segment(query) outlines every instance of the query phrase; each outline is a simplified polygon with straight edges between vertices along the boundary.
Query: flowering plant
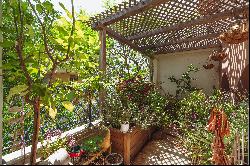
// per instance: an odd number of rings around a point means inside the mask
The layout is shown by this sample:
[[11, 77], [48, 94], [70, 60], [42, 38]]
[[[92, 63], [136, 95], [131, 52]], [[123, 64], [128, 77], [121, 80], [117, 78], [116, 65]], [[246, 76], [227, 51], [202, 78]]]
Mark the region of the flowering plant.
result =
[[135, 76], [125, 80], [121, 81], [117, 86], [117, 92], [119, 95], [123, 104], [127, 104], [129, 99], [132, 103], [138, 104], [137, 105], [139, 109], [143, 109], [143, 105], [148, 104], [148, 102], [145, 97], [146, 96], [152, 91], [154, 90], [154, 86], [151, 82], [147, 82], [139, 75], [140, 76]]
[[[46, 159], [46, 158], [57, 150], [65, 146], [66, 140], [65, 138], [60, 138], [62, 131], [58, 129], [52, 129], [50, 130], [49, 130], [45, 133], [44, 140], [40, 141], [42, 142], [42, 146], [41, 150], [37, 153], [40, 153], [42, 159]], [[56, 136], [58, 136], [59, 137], [52, 141], [52, 138]]]
[[113, 126], [115, 126], [114, 124], [119, 124], [115, 127], [118, 128], [121, 123], [126, 122], [131, 123], [129, 124], [134, 124], [143, 128], [146, 128], [152, 125], [158, 125], [160, 120], [161, 120], [162, 114], [164, 110], [165, 104], [165, 99], [157, 90], [157, 89], [153, 83], [147, 81], [140, 76], [133, 76], [118, 83], [116, 87], [116, 92], [106, 99], [106, 111], [105, 116], [106, 120]]
[[[248, 95], [238, 96], [238, 99], [233, 102], [232, 98], [231, 96], [232, 92], [224, 92], [220, 90], [215, 90], [212, 95], [207, 95], [201, 90], [195, 90], [197, 91], [190, 92], [183, 98], [180, 100], [176, 100], [173, 110], [176, 114], [175, 116], [170, 116], [172, 122], [178, 122], [177, 127], [181, 129], [182, 132], [180, 136], [184, 141], [183, 144], [186, 148], [189, 148], [191, 153], [192, 157], [196, 157], [202, 154], [201, 158], [195, 164], [211, 164], [211, 160], [208, 159], [212, 157], [212, 150], [206, 147], [210, 147], [213, 139], [213, 135], [207, 130], [207, 124], [210, 112], [213, 108], [224, 110], [223, 111], [228, 118], [228, 122], [230, 123], [230, 135], [224, 138], [225, 142], [225, 152], [229, 155], [232, 151], [234, 137], [237, 132], [247, 131], [248, 125], [248, 118], [247, 114], [249, 109], [248, 100], [249, 102]], [[172, 112], [167, 111], [168, 114]]]

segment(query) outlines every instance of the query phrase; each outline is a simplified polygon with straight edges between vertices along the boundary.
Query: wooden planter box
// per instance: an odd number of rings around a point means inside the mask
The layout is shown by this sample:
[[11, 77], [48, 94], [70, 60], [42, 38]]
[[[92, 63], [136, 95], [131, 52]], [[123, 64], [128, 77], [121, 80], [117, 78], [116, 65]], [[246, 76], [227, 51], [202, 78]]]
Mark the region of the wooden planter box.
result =
[[134, 158], [139, 152], [148, 140], [152, 139], [151, 138], [152, 133], [155, 131], [155, 128], [153, 127], [149, 129], [145, 130], [143, 130], [138, 127], [132, 127], [134, 128], [130, 129], [128, 133], [124, 133], [120, 132], [120, 130], [112, 128], [110, 128], [111, 149], [111, 151], [115, 153], [119, 153], [123, 156], [124, 162], [125, 165], [129, 165], [131, 160], [135, 159]]
[[111, 145], [110, 140], [110, 131], [107, 127], [101, 126], [97, 126], [93, 127], [86, 129], [82, 132], [74, 135], [75, 138], [78, 144], [82, 144], [83, 141], [94, 136], [100, 135], [98, 136], [103, 136], [103, 141], [101, 145], [101, 150], [95, 153], [94, 153], [86, 159], [85, 160], [75, 164], [78, 165], [88, 165], [93, 161], [99, 157], [105, 152], [106, 152], [110, 153], [110, 149]]

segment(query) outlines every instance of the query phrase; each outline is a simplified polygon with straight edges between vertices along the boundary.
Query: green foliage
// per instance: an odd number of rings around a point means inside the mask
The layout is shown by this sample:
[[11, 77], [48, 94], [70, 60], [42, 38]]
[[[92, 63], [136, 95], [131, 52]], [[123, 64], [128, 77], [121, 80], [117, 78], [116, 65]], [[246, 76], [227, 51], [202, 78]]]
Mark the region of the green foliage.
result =
[[195, 164], [211, 164], [212, 151], [211, 146], [213, 134], [207, 131], [208, 119], [212, 108], [219, 108], [223, 109], [227, 116], [229, 120], [230, 128], [230, 136], [225, 138], [226, 150], [227, 155], [231, 154], [233, 145], [234, 137], [237, 132], [241, 132], [243, 129], [246, 133], [248, 126], [248, 116], [247, 116], [249, 108], [248, 104], [248, 96], [241, 96], [239, 101], [233, 101], [231, 96], [231, 92], [223, 92], [219, 90], [214, 90], [213, 94], [208, 96], [201, 90], [197, 90], [189, 93], [183, 99], [179, 100], [173, 100], [169, 97], [167, 102], [173, 106], [168, 105], [167, 115], [168, 114], [171, 120], [169, 124], [172, 122], [176, 123], [178, 128], [182, 131], [180, 136], [183, 141], [183, 145], [192, 153], [190, 157], [199, 157], [199, 161]]
[[[18, 1], [4, 1], [3, 6], [4, 23], [1, 29], [6, 42], [4, 48], [3, 54], [4, 86], [4, 100], [5, 104], [4, 113], [4, 142], [4, 154], [9, 153], [9, 148], [12, 144], [12, 136], [18, 128], [7, 123], [12, 115], [6, 108], [21, 105], [20, 96], [24, 96], [32, 100], [37, 96], [41, 97], [41, 140], [43, 134], [50, 128], [59, 128], [65, 131], [86, 123], [88, 114], [86, 111], [87, 107], [86, 101], [89, 101], [89, 94], [91, 94], [91, 100], [96, 99], [99, 86], [98, 60], [99, 54], [99, 40], [98, 33], [92, 30], [86, 23], [89, 18], [85, 12], [83, 11], [75, 15], [75, 25], [73, 35], [70, 34], [72, 26], [73, 18], [66, 8], [61, 5], [69, 18], [62, 17], [60, 13], [55, 10], [52, 3], [47, 0], [43, 2], [37, 1], [32, 2], [33, 6], [36, 10], [41, 22], [45, 27], [45, 31], [47, 38], [47, 44], [51, 53], [52, 58], [47, 53], [44, 41], [44, 35], [38, 18], [32, 10], [31, 5], [26, 1], [20, 1], [21, 9], [23, 14], [24, 36], [22, 43], [23, 53], [23, 57], [27, 71], [31, 78], [32, 82], [32, 86], [28, 88], [28, 82], [20, 64], [20, 59], [14, 45], [18, 36], [21, 32], [21, 24]], [[62, 70], [76, 72], [80, 82], [64, 82], [59, 79], [53, 79], [51, 86], [48, 85], [49, 81], [48, 76], [53, 67], [53, 60], [57, 59], [58, 62], [56, 71]], [[31, 135], [33, 131], [32, 105], [26, 102], [25, 105], [25, 120], [24, 124], [26, 145], [30, 145]], [[74, 106], [74, 112], [66, 112], [65, 105], [68, 110], [72, 111]], [[92, 106], [93, 113], [96, 113], [96, 107]], [[70, 46], [69, 57], [67, 60], [68, 47]], [[111, 44], [108, 39], [107, 43], [108, 49]], [[93, 100], [92, 103], [97, 103]]]
[[59, 138], [57, 139], [53, 142], [47, 142], [45, 146], [42, 147], [40, 151], [37, 152], [40, 153], [42, 159], [46, 159], [47, 158], [51, 155], [56, 151], [60, 149], [61, 148], [65, 148], [66, 140], [66, 138]]
[[196, 87], [192, 86], [191, 82], [193, 81], [191, 80], [197, 80], [194, 78], [190, 76], [192, 75], [190, 74], [195, 73], [199, 71], [199, 68], [195, 67], [192, 64], [188, 66], [188, 70], [181, 75], [181, 78], [177, 79], [177, 78], [174, 77], [176, 76], [172, 76], [168, 78], [170, 81], [175, 83], [177, 87], [176, 93], [176, 97], [179, 98], [183, 97], [187, 93], [197, 89]]
[[7, 101], [9, 102], [12, 96], [13, 97], [15, 95], [23, 96], [27, 94], [29, 92], [27, 90], [28, 86], [26, 85], [20, 85], [16, 86], [10, 89], [9, 94], [7, 97]]
[[119, 128], [121, 124], [128, 121], [131, 125], [134, 124], [143, 128], [148, 128], [149, 126], [162, 124], [163, 122], [167, 120], [167, 116], [164, 112], [164, 108], [166, 103], [166, 99], [158, 92], [158, 90], [152, 83], [148, 82], [140, 76], [135, 76], [128, 79], [125, 79], [117, 85], [115, 93], [110, 94], [106, 100], [105, 104], [105, 108], [104, 119], [108, 124], [112, 125], [112, 127]]
[[[19, 113], [9, 113], [8, 107], [21, 106], [21, 97], [32, 100], [37, 97], [41, 97], [41, 132], [39, 136], [39, 140], [43, 140], [43, 135], [49, 129], [59, 129], [66, 131], [73, 128], [88, 123], [89, 107], [93, 115], [92, 120], [99, 118], [100, 112], [97, 104], [98, 92], [101, 86], [105, 87], [107, 91], [115, 91], [115, 85], [121, 77], [125, 78], [130, 75], [137, 74], [144, 76], [148, 75], [147, 60], [136, 52], [130, 50], [125, 53], [127, 57], [120, 51], [119, 44], [109, 38], [107, 40], [107, 57], [108, 71], [105, 79], [100, 77], [98, 66], [100, 48], [98, 32], [94, 31], [88, 26], [86, 22], [89, 18], [88, 14], [83, 11], [75, 14], [75, 25], [73, 26], [73, 16], [66, 7], [59, 3], [67, 16], [65, 17], [55, 9], [53, 4], [48, 0], [42, 1], [32, 1], [33, 6], [29, 4], [27, 0], [20, 1], [20, 7], [17, 0], [9, 1], [5, 0], [3, 3], [3, 26], [0, 27], [3, 34], [5, 43], [0, 44], [4, 46], [3, 53], [4, 87], [4, 121], [3, 132], [4, 154], [9, 153], [12, 145], [15, 132], [21, 127], [21, 124], [12, 125], [8, 123], [8, 120], [14, 117], [19, 119]], [[25, 116], [24, 122], [25, 138], [25, 142], [28, 147], [31, 143], [33, 128], [33, 109], [31, 103], [26, 100], [24, 108]], [[53, 59], [58, 61], [56, 71], [57, 73], [61, 70], [78, 73], [78, 81], [65, 82], [59, 79], [52, 79], [50, 86], [49, 83], [49, 75], [53, 68]], [[23, 29], [22, 51], [22, 55], [27, 72], [31, 79], [32, 85], [27, 90], [22, 88], [21, 86], [29, 87], [26, 75], [20, 64], [20, 58], [16, 49], [15, 44], [20, 36]], [[74, 112], [68, 111], [64, 106], [63, 102], [72, 103], [65, 106], [71, 111], [74, 106]], [[47, 45], [51, 54], [47, 53]], [[75, 29], [71, 35], [71, 28]], [[46, 37], [46, 45], [43, 38]], [[18, 10], [21, 6], [21, 12]], [[35, 11], [31, 8], [34, 7]]]
[[89, 153], [93, 153], [99, 151], [101, 147], [102, 146], [100, 146], [103, 141], [103, 137], [98, 135], [93, 137], [92, 137], [85, 140], [84, 141], [81, 147], [83, 150]]

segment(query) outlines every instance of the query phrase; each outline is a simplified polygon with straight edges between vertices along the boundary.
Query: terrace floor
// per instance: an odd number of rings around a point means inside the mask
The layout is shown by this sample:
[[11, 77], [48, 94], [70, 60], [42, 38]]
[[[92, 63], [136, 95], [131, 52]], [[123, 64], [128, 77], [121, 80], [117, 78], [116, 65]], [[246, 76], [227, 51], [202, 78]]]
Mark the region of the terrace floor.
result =
[[177, 137], [175, 137], [163, 131], [157, 131], [153, 136], [151, 141], [147, 143], [139, 154], [137, 155], [132, 163], [134, 165], [190, 165], [191, 161], [189, 160], [187, 155], [188, 155], [187, 151], [182, 147], [181, 147]]

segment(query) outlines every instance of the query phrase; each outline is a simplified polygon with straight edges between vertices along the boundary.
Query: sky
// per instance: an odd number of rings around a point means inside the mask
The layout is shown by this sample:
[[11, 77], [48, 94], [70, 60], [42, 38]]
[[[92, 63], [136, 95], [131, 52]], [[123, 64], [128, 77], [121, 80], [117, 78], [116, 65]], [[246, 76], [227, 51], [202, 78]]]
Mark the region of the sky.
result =
[[[82, 8], [85, 9], [88, 13], [93, 14], [99, 13], [104, 11], [106, 9], [103, 6], [103, 0], [74, 0], [74, 4], [76, 12], [80, 12], [78, 11]], [[51, 0], [51, 1], [54, 5], [56, 10], [63, 11], [59, 5], [58, 3], [60, 2], [64, 4], [64, 5], [69, 11], [71, 8], [71, 0]], [[117, 0], [117, 2], [119, 2], [122, 0]]]

